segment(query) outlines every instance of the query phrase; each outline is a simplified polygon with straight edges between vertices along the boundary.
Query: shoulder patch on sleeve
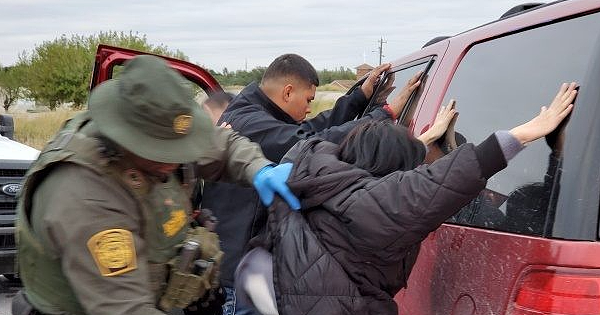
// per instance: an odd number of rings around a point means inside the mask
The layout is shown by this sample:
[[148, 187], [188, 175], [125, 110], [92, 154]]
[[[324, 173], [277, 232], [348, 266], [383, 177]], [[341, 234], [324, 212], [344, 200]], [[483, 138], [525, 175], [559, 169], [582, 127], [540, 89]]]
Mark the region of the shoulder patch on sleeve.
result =
[[163, 230], [165, 235], [169, 237], [173, 237], [178, 232], [186, 225], [188, 219], [185, 210], [180, 209], [174, 211], [170, 213], [170, 218], [167, 222], [163, 223]]
[[123, 229], [109, 229], [97, 233], [90, 238], [87, 243], [88, 248], [102, 276], [114, 276], [122, 274], [137, 268], [135, 248], [131, 231]]

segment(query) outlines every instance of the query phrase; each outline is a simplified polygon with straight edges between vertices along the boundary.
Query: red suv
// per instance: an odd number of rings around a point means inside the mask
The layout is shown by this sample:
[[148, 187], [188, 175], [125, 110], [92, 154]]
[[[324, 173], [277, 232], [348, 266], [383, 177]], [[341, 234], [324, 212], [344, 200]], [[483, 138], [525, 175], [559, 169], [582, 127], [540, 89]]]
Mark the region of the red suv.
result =
[[[536, 141], [510, 162], [507, 168], [490, 179], [485, 190], [424, 241], [407, 287], [396, 296], [400, 314], [423, 315], [600, 315], [600, 245], [599, 241], [600, 179], [600, 0], [570, 0], [541, 5], [529, 4], [512, 9], [498, 20], [455, 36], [435, 38], [420, 50], [394, 62], [382, 83], [392, 79], [400, 86], [421, 69], [424, 73], [423, 83], [407, 104], [400, 120], [417, 135], [425, 131], [433, 121], [440, 106], [455, 98], [460, 116], [455, 128], [462, 141], [479, 143], [496, 130], [507, 129], [522, 123], [539, 112], [539, 107], [550, 102], [561, 82], [577, 81], [581, 87], [570, 119], [544, 141]], [[111, 77], [113, 67], [140, 53], [101, 45], [98, 51], [92, 87]], [[222, 88], [207, 72], [193, 64], [167, 58], [171, 65], [209, 93]], [[393, 98], [398, 89], [387, 97]]]
[[460, 115], [455, 130], [468, 142], [479, 143], [492, 132], [521, 124], [538, 113], [542, 105], [549, 104], [561, 82], [579, 82], [580, 89], [573, 113], [568, 122], [544, 141], [536, 141], [510, 162], [507, 168], [490, 179], [485, 190], [426, 239], [423, 243], [407, 287], [396, 296], [400, 314], [423, 315], [443, 314], [464, 315], [527, 315], [542, 314], [580, 315], [600, 314], [600, 245], [599, 241], [600, 156], [600, 0], [570, 0], [541, 5], [527, 5], [514, 9], [498, 20], [452, 37], [434, 39], [419, 51], [395, 61], [386, 78], [393, 79], [399, 87], [419, 70], [426, 71], [424, 83], [403, 112], [401, 122], [411, 128], [416, 136], [426, 130], [433, 121], [440, 106], [455, 98]]

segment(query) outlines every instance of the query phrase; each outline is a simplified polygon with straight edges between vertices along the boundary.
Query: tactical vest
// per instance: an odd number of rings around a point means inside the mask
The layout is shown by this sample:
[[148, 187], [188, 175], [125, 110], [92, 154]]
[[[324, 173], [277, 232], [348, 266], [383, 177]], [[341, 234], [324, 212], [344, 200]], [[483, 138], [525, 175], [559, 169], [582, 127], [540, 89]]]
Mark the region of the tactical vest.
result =
[[[46, 250], [33, 230], [31, 222], [31, 201], [36, 188], [51, 168], [62, 163], [73, 163], [90, 169], [100, 176], [109, 176], [135, 199], [140, 208], [135, 211], [143, 216], [142, 238], [146, 241], [147, 260], [150, 268], [151, 289], [154, 293], [156, 301], [164, 288], [168, 270], [166, 263], [176, 255], [176, 246], [183, 241], [189, 224], [190, 204], [189, 198], [173, 175], [165, 184], [149, 178], [141, 173], [133, 174], [117, 162], [112, 162], [101, 154], [99, 140], [92, 136], [97, 133], [87, 113], [83, 113], [70, 120], [57, 135], [45, 148], [27, 173], [18, 208], [17, 232], [19, 272], [28, 298], [35, 308], [44, 313], [65, 312], [69, 314], [85, 314], [65, 276], [61, 269], [60, 258]], [[44, 207], [36, 207], [36, 211], [44, 212]], [[42, 213], [33, 213], [36, 217]]]

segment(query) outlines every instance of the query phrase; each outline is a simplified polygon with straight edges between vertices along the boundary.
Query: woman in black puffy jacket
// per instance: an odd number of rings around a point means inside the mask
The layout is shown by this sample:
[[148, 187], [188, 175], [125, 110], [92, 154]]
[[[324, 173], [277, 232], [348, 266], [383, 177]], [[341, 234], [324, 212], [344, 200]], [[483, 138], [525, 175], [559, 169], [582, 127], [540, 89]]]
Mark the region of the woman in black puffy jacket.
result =
[[[506, 166], [507, 161], [519, 152], [524, 145], [550, 133], [572, 110], [572, 102], [576, 94], [575, 83], [563, 85], [550, 106], [542, 108], [540, 114], [528, 122], [508, 131], [497, 131], [479, 145], [464, 144], [445, 156], [428, 165], [421, 165], [426, 151], [424, 144], [403, 127], [389, 123], [367, 123], [356, 127], [341, 145], [315, 139], [299, 143], [283, 158], [294, 163], [294, 167], [288, 181], [289, 186], [302, 202], [302, 211], [293, 213], [282, 200], [277, 200], [269, 209], [268, 231], [262, 238], [253, 241], [257, 247], [247, 254], [238, 267], [236, 285], [240, 291], [240, 303], [252, 304], [262, 314], [398, 314], [393, 297], [406, 283], [423, 239], [476, 196], [486, 186], [486, 180]], [[450, 106], [441, 111], [442, 132], [456, 116]]]

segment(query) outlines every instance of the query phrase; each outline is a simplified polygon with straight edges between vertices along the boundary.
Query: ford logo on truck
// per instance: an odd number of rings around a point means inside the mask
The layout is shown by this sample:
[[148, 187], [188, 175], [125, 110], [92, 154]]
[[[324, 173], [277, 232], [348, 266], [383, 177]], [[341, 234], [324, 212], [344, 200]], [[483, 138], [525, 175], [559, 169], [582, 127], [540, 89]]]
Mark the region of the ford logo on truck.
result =
[[12, 196], [16, 196], [20, 190], [21, 190], [22, 186], [21, 184], [13, 183], [8, 183], [10, 184], [3, 185], [2, 188], [2, 192], [8, 195]]

